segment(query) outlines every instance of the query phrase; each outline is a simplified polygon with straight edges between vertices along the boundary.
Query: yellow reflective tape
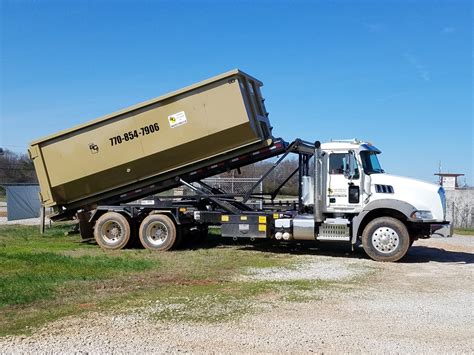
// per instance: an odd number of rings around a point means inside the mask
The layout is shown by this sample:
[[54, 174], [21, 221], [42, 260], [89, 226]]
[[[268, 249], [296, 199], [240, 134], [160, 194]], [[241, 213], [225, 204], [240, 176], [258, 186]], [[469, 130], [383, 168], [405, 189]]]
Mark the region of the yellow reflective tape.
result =
[[266, 223], [266, 216], [259, 216], [259, 223]]
[[247, 220], [247, 216], [242, 216], [241, 215], [240, 220], [246, 221]]
[[258, 230], [261, 232], [265, 232], [266, 230], [266, 225], [264, 224], [259, 224]]
[[278, 213], [274, 213], [273, 216], [274, 219], [278, 219], [279, 218], [279, 214]]
[[221, 217], [221, 221], [224, 222], [228, 222], [229, 220], [229, 216], [225, 215], [222, 215]]

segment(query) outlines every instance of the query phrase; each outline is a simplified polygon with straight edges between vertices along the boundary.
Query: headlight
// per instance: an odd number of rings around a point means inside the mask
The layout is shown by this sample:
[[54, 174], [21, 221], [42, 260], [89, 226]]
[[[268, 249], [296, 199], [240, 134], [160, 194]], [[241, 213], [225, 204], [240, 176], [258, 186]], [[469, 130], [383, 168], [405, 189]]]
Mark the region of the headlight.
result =
[[431, 211], [416, 211], [412, 213], [411, 218], [421, 220], [432, 220], [433, 218]]
[[441, 202], [443, 210], [443, 217], [446, 218], [446, 200], [445, 191], [443, 187], [440, 187], [438, 191], [438, 192]]

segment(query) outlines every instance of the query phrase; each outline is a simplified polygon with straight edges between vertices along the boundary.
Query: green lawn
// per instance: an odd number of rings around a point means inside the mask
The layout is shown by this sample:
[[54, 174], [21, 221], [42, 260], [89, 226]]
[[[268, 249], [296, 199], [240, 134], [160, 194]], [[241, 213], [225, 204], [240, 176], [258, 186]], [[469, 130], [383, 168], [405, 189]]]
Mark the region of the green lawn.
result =
[[211, 234], [208, 247], [161, 253], [140, 249], [105, 252], [95, 245], [82, 243], [79, 236], [65, 236], [65, 232], [71, 228], [67, 225], [55, 225], [40, 236], [37, 226], [0, 226], [0, 336], [18, 333], [28, 333], [35, 327], [64, 316], [91, 311], [104, 310], [121, 312], [151, 304], [159, 304], [150, 317], [163, 320], [212, 321], [226, 320], [252, 311], [255, 297], [273, 297], [276, 293], [283, 299], [300, 299], [293, 292], [332, 286], [323, 282], [298, 281], [292, 282], [242, 281], [237, 277], [248, 268], [294, 267], [296, 256], [286, 253], [274, 253], [244, 248], [244, 245], [219, 245]]
[[464, 235], [470, 235], [474, 236], [474, 229], [470, 228], [455, 228], [454, 231], [455, 234]]
[[[52, 228], [48, 228], [45, 235], [40, 235], [37, 226], [0, 226], [0, 335], [30, 332], [36, 327], [61, 317], [92, 311], [107, 311], [120, 312], [155, 304], [154, 311], [148, 316], [160, 320], [215, 321], [227, 320], [254, 311], [258, 301], [274, 298], [298, 302], [317, 297], [306, 291], [338, 286], [337, 282], [305, 281], [243, 281], [238, 277], [249, 268], [294, 267], [298, 258], [293, 254], [268, 251], [263, 248], [252, 248], [242, 244], [221, 244], [218, 235], [210, 235], [204, 247], [157, 253], [141, 249], [129, 249], [105, 253], [95, 245], [83, 243], [78, 235], [64, 236], [71, 227], [66, 224], [54, 224]], [[454, 230], [459, 234], [474, 234], [472, 230]]]

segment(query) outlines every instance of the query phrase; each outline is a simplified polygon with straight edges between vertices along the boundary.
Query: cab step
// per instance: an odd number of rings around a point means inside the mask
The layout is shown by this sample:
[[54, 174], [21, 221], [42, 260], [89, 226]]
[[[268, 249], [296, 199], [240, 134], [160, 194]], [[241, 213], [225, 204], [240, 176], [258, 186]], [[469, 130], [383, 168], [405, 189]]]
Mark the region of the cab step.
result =
[[328, 218], [323, 222], [319, 228], [319, 232], [315, 240], [322, 241], [350, 241], [350, 230], [349, 226], [350, 224], [349, 220], [342, 218]]

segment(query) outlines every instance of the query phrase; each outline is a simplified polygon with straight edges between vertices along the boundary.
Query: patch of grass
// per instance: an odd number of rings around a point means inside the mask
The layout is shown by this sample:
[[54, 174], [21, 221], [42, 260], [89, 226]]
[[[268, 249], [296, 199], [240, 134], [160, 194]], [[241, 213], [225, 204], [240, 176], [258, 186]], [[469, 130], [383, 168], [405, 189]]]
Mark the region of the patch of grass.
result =
[[151, 261], [144, 260], [102, 256], [85, 256], [75, 257], [62, 255], [49, 252], [0, 252], [0, 308], [10, 305], [23, 304], [51, 297], [60, 284], [70, 281], [84, 281], [110, 278], [122, 272], [140, 271], [151, 268]]
[[[109, 306], [117, 311], [126, 312], [132, 308], [139, 312], [144, 312], [143, 315], [155, 320], [168, 321], [206, 322], [211, 323], [226, 321], [238, 318], [245, 314], [251, 313], [261, 308], [262, 304], [275, 300], [286, 300], [286, 294], [291, 290], [291, 284], [276, 281], [238, 282], [228, 282], [186, 285], [169, 285], [161, 288], [133, 294], [132, 300], [124, 304], [117, 299], [110, 301]], [[316, 291], [316, 288], [311, 288], [312, 292]], [[315, 282], [312, 287], [318, 286]]]
[[76, 235], [71, 237], [65, 237], [65, 233], [72, 229], [72, 225], [65, 223], [60, 224], [56, 224], [51, 228], [47, 228], [44, 235], [39, 234], [39, 226], [30, 226], [14, 225], [0, 226], [0, 251], [5, 252], [7, 251], [11, 253], [20, 252], [42, 251], [49, 252], [55, 252], [88, 248], [95, 248], [94, 246], [80, 243], [80, 237]]
[[277, 253], [248, 248], [244, 245], [220, 244], [216, 241], [218, 230], [209, 236], [209, 244], [194, 250], [179, 250], [163, 253], [158, 253], [142, 249], [130, 249], [105, 253], [98, 246], [82, 243], [77, 235], [65, 236], [65, 232], [71, 229], [70, 225], [56, 224], [43, 235], [39, 234], [38, 227], [20, 226], [0, 226], [0, 335], [28, 333], [36, 327], [65, 316], [80, 314], [84, 312], [110, 310], [114, 312], [127, 312], [135, 310], [153, 319], [164, 320], [202, 322], [223, 321], [239, 317], [275, 300], [286, 300], [300, 302], [318, 299], [318, 290], [336, 287], [337, 283], [304, 280], [292, 281], [245, 281], [238, 277], [249, 269], [272, 268], [294, 268], [299, 261], [298, 257], [289, 253]]
[[[255, 268], [282, 266], [291, 263], [292, 256], [239, 250], [231, 246], [218, 246], [214, 248], [157, 253], [142, 249], [131, 249], [105, 253], [98, 246], [82, 243], [79, 236], [65, 236], [65, 232], [71, 229], [70, 225], [58, 224], [46, 230], [45, 235], [40, 235], [37, 226], [0, 226], [0, 335], [23, 333], [34, 327], [64, 316], [83, 312], [93, 309], [108, 309], [126, 304], [125, 300], [134, 300], [134, 304], [141, 304], [150, 298], [163, 300], [171, 304], [177, 300], [198, 309], [198, 314], [187, 318], [221, 319], [220, 312], [204, 317], [207, 308], [227, 304], [237, 304], [238, 297], [250, 297], [257, 292], [250, 286], [233, 296], [234, 285], [233, 276], [250, 267]], [[169, 319], [174, 312], [167, 316], [166, 312], [157, 318]], [[230, 307], [232, 315], [242, 308]], [[190, 297], [189, 301], [182, 297]]]
[[125, 304], [119, 303], [117, 299], [109, 301], [109, 306], [117, 311], [124, 312], [133, 309], [137, 312], [152, 319], [166, 321], [206, 322], [211, 323], [226, 321], [238, 318], [245, 314], [256, 312], [265, 305], [274, 301], [307, 302], [320, 299], [319, 291], [333, 287], [334, 283], [322, 281], [299, 280], [297, 281], [258, 281], [246, 282], [226, 281], [215, 283], [198, 283], [191, 285], [169, 285], [144, 292], [134, 293]]
[[322, 300], [322, 297], [317, 295], [313, 293], [297, 293], [293, 292], [288, 294], [283, 299], [288, 302], [304, 303]]
[[454, 230], [454, 234], [465, 235], [470, 235], [474, 236], [474, 229], [470, 228], [455, 228]]
[[189, 288], [179, 287], [174, 287], [167, 290], [168, 296], [163, 298], [162, 292], [158, 292], [153, 299], [156, 300], [150, 302], [152, 306], [148, 308], [149, 316], [158, 320], [188, 321], [195, 322], [212, 322], [229, 320], [249, 311], [248, 299], [244, 298], [237, 284], [230, 287], [217, 284], [211, 284], [209, 285], [195, 285], [191, 287], [192, 293]]

